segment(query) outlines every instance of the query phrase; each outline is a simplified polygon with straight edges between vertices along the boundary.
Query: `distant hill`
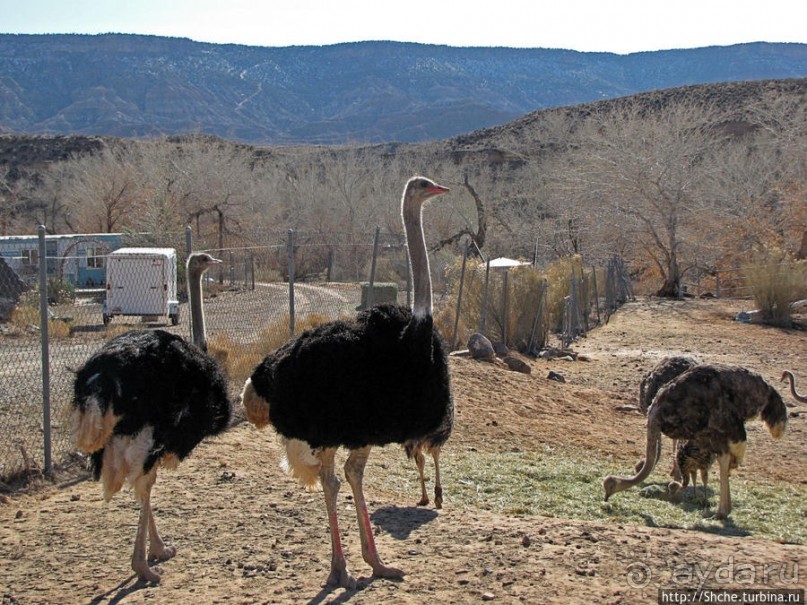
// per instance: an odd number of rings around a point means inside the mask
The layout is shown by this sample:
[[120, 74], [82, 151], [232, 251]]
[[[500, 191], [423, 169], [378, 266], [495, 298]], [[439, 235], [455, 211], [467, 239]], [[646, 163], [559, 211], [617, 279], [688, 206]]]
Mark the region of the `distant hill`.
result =
[[583, 104], [642, 92], [702, 83], [807, 77], [807, 45], [761, 43], [621, 55], [543, 49], [467, 48], [388, 42], [365, 42], [316, 47], [255, 47], [199, 43], [184, 39], [129, 35], [0, 35], [0, 133], [107, 136], [123, 137], [201, 133], [253, 144], [301, 144], [412, 142], [444, 139], [507, 123], [539, 109]]

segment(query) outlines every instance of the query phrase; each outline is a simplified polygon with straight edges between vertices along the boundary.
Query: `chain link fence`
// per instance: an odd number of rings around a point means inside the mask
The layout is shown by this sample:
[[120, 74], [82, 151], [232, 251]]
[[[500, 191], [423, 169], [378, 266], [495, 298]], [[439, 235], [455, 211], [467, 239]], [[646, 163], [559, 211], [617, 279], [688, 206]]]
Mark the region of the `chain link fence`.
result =
[[[100, 254], [98, 245], [68, 245], [60, 255], [41, 229], [36, 248], [0, 251], [0, 482], [31, 473], [50, 473], [54, 464], [66, 463], [75, 455], [70, 414], [74, 372], [111, 337], [132, 329], [160, 329], [191, 338], [184, 265], [190, 250], [204, 250], [224, 261], [204, 274], [203, 288], [208, 350], [227, 371], [234, 401], [244, 382], [261, 359], [293, 335], [322, 322], [355, 315], [357, 310], [383, 301], [411, 305], [411, 278], [405, 242], [400, 235], [380, 231], [353, 238], [290, 231], [267, 234], [262, 245], [223, 249], [208, 241], [194, 239], [189, 228], [185, 233], [161, 235], [142, 234], [121, 236], [118, 248]], [[533, 355], [545, 345], [548, 330], [568, 333], [570, 340], [599, 321], [601, 298], [623, 296], [604, 274], [597, 293], [595, 270], [572, 269], [557, 285], [536, 269], [491, 272], [479, 260], [458, 276], [459, 260], [442, 253], [431, 258], [437, 324], [452, 348], [464, 346], [471, 331], [480, 330], [492, 340]], [[624, 266], [607, 270], [621, 283], [630, 285]], [[104, 279], [94, 278], [88, 269], [101, 269]], [[557, 318], [557, 298], [563, 299], [561, 319]]]

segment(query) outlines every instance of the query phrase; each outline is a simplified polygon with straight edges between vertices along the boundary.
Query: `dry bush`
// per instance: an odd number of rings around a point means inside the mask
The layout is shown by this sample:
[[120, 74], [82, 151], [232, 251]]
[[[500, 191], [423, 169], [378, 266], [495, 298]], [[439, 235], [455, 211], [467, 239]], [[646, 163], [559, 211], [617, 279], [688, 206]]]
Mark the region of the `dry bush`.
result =
[[[220, 334], [208, 339], [208, 351], [223, 367], [231, 382], [235, 384], [242, 384], [252, 373], [257, 365], [267, 356], [289, 340], [289, 315], [286, 314], [263, 327], [258, 333], [255, 340], [245, 344], [236, 341], [226, 334]], [[295, 330], [296, 334], [330, 321], [330, 318], [322, 314], [312, 313], [301, 318], [297, 318], [295, 322]]]
[[[23, 294], [20, 298], [18, 304], [13, 310], [9, 318], [9, 322], [10, 326], [24, 330], [31, 326], [38, 327], [41, 325], [39, 304], [39, 296], [37, 291], [32, 291]], [[53, 318], [48, 319], [48, 334], [49, 338], [65, 338], [72, 335], [71, 322]]]
[[765, 247], [757, 251], [754, 262], [745, 267], [746, 279], [752, 288], [754, 300], [766, 323], [782, 327], [792, 327], [792, 313], [791, 302], [807, 297], [807, 261], [797, 261], [781, 248]]

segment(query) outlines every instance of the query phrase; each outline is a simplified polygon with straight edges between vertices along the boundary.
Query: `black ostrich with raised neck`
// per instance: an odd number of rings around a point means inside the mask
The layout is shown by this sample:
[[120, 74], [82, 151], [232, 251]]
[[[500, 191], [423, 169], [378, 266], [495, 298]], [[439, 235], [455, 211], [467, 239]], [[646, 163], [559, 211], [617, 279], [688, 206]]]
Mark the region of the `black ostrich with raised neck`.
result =
[[195, 253], [189, 257], [187, 267], [193, 343], [163, 330], [127, 332], [110, 340], [79, 369], [74, 380], [73, 417], [77, 448], [90, 454], [90, 463], [96, 480], [102, 480], [105, 500], [110, 500], [126, 483], [130, 484], [141, 507], [131, 566], [141, 581], [160, 582], [159, 570], [149, 566], [148, 559], [163, 561], [175, 556], [176, 547], [165, 545], [158, 533], [150, 502], [151, 493], [159, 467], [174, 468], [206, 437], [220, 433], [227, 427], [231, 414], [231, 406], [225, 377], [213, 358], [206, 353], [205, 329], [200, 280], [206, 268], [221, 261], [205, 253]]
[[686, 371], [660, 389], [648, 411], [645, 463], [634, 477], [626, 478], [607, 476], [603, 483], [606, 501], [613, 494], [638, 484], [650, 475], [658, 459], [659, 443], [662, 434], [677, 440], [690, 440], [698, 446], [699, 452], [707, 461], [712, 455], [717, 459], [720, 470], [720, 502], [715, 516], [725, 518], [732, 511], [729, 484], [729, 471], [743, 462], [746, 446], [745, 422], [760, 416], [774, 438], [782, 437], [787, 424], [787, 409], [779, 392], [759, 375], [745, 368], [715, 364], [703, 364]]
[[402, 199], [402, 215], [411, 261], [414, 290], [413, 309], [387, 304], [375, 306], [358, 314], [354, 320], [329, 322], [299, 335], [265, 358], [246, 382], [241, 396], [249, 421], [259, 428], [271, 423], [287, 447], [283, 467], [307, 486], [323, 486], [331, 534], [332, 555], [328, 583], [355, 588], [355, 580], [348, 569], [341, 545], [336, 506], [340, 482], [334, 471], [334, 455], [340, 446], [350, 450], [344, 469], [353, 494], [358, 521], [363, 559], [371, 566], [375, 576], [398, 579], [405, 572], [384, 564], [378, 555], [363, 492], [363, 472], [372, 446], [428, 442], [439, 447], [449, 437], [453, 423], [453, 408], [445, 344], [433, 325], [431, 277], [422, 225], [422, 210], [426, 201], [449, 190], [424, 177], [412, 177], [406, 184]]

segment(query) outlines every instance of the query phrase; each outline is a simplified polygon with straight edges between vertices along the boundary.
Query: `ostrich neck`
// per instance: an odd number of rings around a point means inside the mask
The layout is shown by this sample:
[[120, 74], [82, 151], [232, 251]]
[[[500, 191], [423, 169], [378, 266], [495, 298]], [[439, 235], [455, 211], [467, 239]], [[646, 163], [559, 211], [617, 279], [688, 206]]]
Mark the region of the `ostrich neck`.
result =
[[795, 387], [795, 377], [792, 372], [786, 371], [785, 374], [789, 381], [790, 390], [792, 395], [796, 400], [800, 402], [807, 403], [807, 396], [800, 395], [797, 391]]
[[413, 304], [413, 314], [418, 317], [432, 316], [432, 288], [428, 255], [422, 225], [422, 207], [413, 208], [405, 206], [403, 210], [404, 224], [412, 271], [414, 295]]
[[201, 277], [201, 273], [194, 272], [189, 278], [188, 286], [189, 290], [190, 315], [192, 342], [204, 350], [207, 349], [206, 343], [205, 324], [202, 302]]

